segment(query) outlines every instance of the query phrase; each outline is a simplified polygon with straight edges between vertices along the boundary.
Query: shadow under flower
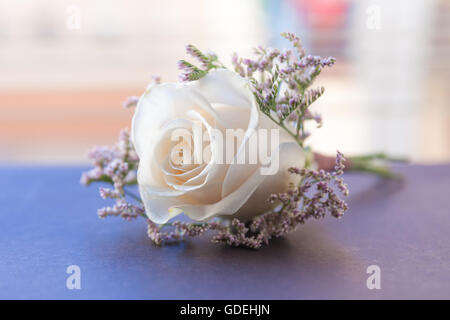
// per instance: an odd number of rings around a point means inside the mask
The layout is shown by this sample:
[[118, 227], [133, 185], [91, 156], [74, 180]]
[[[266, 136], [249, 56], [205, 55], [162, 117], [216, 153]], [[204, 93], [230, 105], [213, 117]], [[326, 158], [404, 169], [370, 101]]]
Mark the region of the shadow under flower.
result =
[[[122, 238], [106, 256], [101, 257], [106, 265], [113, 265], [116, 269], [122, 267], [130, 268], [134, 271], [126, 273], [128, 278], [139, 278], [147, 292], [145, 297], [152, 297], [156, 289], [158, 298], [195, 299], [289, 299], [306, 297], [317, 291], [317, 296], [339, 294], [326, 288], [330, 285], [335, 288], [344, 286], [349, 270], [360, 269], [359, 263], [352, 253], [328, 236], [320, 222], [311, 221], [290, 235], [272, 240], [269, 246], [265, 246], [258, 250], [253, 250], [242, 248], [233, 248], [226, 245], [218, 245], [210, 242], [210, 237], [207, 233], [202, 237], [189, 239], [174, 245], [157, 247], [141, 232], [136, 232], [135, 236], [129, 237], [130, 233], [121, 235], [127, 239]], [[111, 241], [104, 245], [111, 248]], [[123, 269], [120, 274], [124, 274]]]

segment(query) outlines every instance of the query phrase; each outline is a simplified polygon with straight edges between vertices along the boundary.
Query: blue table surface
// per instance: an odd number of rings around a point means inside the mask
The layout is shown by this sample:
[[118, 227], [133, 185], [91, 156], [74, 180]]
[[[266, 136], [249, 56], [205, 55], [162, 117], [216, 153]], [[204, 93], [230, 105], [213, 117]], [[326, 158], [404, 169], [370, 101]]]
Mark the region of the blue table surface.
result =
[[[257, 251], [214, 245], [207, 236], [171, 246], [155, 247], [146, 236], [146, 223], [142, 220], [127, 222], [119, 218], [98, 219], [96, 209], [109, 203], [99, 197], [96, 186], [85, 188], [78, 183], [81, 167], [0, 167], [0, 298], [5, 299], [315, 299], [356, 298], [360, 299], [395, 298], [450, 298], [450, 165], [428, 166], [405, 166], [395, 167], [405, 178], [403, 182], [387, 181], [365, 174], [345, 174], [351, 193], [348, 200], [350, 209], [343, 219], [327, 218], [321, 221], [311, 221], [289, 236], [275, 240], [268, 246]], [[69, 290], [66, 286], [68, 265], [79, 265], [81, 272], [81, 290]], [[381, 272], [381, 289], [369, 290], [366, 285], [367, 269], [371, 265], [379, 265]]]

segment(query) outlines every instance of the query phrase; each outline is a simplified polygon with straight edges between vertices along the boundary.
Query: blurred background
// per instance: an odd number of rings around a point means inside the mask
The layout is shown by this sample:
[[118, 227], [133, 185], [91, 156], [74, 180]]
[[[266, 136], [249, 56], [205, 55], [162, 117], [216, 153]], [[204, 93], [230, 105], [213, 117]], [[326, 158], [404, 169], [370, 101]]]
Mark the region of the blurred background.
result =
[[192, 43], [203, 49], [212, 49], [228, 64], [233, 51], [249, 56], [253, 47], [259, 44], [288, 48], [288, 43], [278, 37], [281, 31], [297, 32], [310, 54], [337, 57], [337, 64], [322, 73], [317, 84], [327, 87], [324, 95], [313, 107], [324, 115], [324, 126], [314, 132], [310, 142], [318, 150], [333, 154], [337, 148], [347, 154], [384, 151], [396, 156], [406, 156], [418, 163], [450, 162], [450, 1], [446, 0], [313, 0], [124, 0], [35, 0], [31, 1], [1, 0], [0, 5], [0, 163], [51, 164], [75, 164], [87, 162], [86, 153], [91, 146], [114, 143], [121, 128], [129, 126], [133, 111], [121, 108], [126, 96], [141, 94], [153, 74], [160, 74], [164, 81], [177, 81], [176, 61], [185, 57], [184, 44]]

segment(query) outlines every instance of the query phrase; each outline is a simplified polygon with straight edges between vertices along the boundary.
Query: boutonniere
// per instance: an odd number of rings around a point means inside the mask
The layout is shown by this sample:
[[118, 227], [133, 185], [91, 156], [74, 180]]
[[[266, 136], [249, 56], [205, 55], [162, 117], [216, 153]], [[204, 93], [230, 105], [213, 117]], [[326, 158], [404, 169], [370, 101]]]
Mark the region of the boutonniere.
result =
[[[147, 87], [140, 97], [131, 97], [125, 102], [126, 107], [136, 107], [130, 131], [122, 131], [116, 146], [94, 148], [89, 155], [95, 168], [83, 174], [81, 183], [104, 182], [113, 187], [100, 187], [100, 196], [116, 200], [114, 205], [99, 209], [99, 217], [119, 216], [128, 220], [142, 217], [147, 221], [149, 238], [158, 245], [212, 232], [212, 242], [257, 249], [272, 238], [284, 235], [295, 230], [309, 219], [319, 219], [329, 215], [341, 219], [348, 207], [343, 199], [349, 192], [342, 178], [346, 160], [339, 151], [332, 166], [330, 158], [314, 153], [308, 143], [307, 123], [311, 122], [321, 127], [322, 117], [309, 108], [324, 92], [324, 87], [314, 88], [313, 82], [325, 68], [331, 67], [335, 62], [335, 58], [306, 55], [298, 37], [288, 32], [281, 35], [292, 44], [292, 49], [277, 50], [272, 48], [256, 47], [254, 59], [244, 59], [235, 54], [232, 58], [232, 68], [226, 68], [214, 53], [201, 51], [192, 45], [186, 46], [186, 52], [196, 60], [197, 64], [182, 60], [177, 63], [181, 73], [179, 83], [162, 83], [157, 76]], [[393, 175], [385, 166], [376, 165], [371, 161], [384, 155], [352, 158], [353, 169], [373, 172], [388, 177]]]

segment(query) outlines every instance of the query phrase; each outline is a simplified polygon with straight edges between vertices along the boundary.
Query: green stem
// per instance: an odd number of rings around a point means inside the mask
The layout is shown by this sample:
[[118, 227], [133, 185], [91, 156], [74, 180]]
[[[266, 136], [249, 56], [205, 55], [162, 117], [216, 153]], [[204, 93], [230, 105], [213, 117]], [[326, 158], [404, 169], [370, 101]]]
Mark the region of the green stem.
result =
[[[388, 179], [402, 179], [401, 175], [397, 174], [393, 172], [385, 165], [380, 165], [372, 163], [375, 160], [393, 161], [402, 162], [406, 162], [406, 159], [398, 158], [394, 158], [390, 157], [384, 153], [375, 153], [366, 155], [351, 157], [352, 164], [351, 171], [358, 171], [371, 173]], [[270, 113], [265, 113], [269, 118], [279, 126], [285, 130], [289, 135], [293, 137], [298, 144], [305, 152], [305, 168], [309, 168], [313, 162], [313, 153], [309, 149], [304, 147], [303, 142], [299, 136], [299, 126], [297, 123], [297, 134], [295, 134], [281, 121], [279, 121], [273, 117]]]
[[406, 162], [409, 160], [405, 158], [395, 157], [391, 157], [389, 156], [385, 153], [379, 152], [381, 153], [376, 153], [359, 156], [353, 156], [351, 159], [354, 161], [365, 161], [376, 160], [376, 159], [389, 161], [400, 162]]
[[279, 121], [274, 118], [268, 113], [265, 114], [274, 122], [279, 126], [284, 129], [287, 133], [293, 137], [299, 145], [299, 146], [303, 148], [303, 142], [299, 137], [299, 136], [295, 134], [290, 130], [286, 126], [282, 121]]
[[352, 164], [350, 171], [368, 172], [382, 177], [388, 179], [401, 179], [402, 176], [392, 171], [385, 165], [381, 165], [373, 164], [371, 160], [372, 158], [368, 156], [363, 157], [357, 157], [351, 158]]
[[303, 115], [297, 110], [296, 112], [297, 116], [296, 131], [296, 136], [299, 137], [300, 131], [302, 128], [302, 124], [301, 119]]
[[[311, 150], [307, 147], [305, 148], [303, 144], [303, 142], [300, 138], [298, 129], [297, 134], [295, 134], [281, 121], [279, 121], [274, 118], [269, 114], [271, 113], [266, 113], [267, 116], [274, 122], [282, 128], [291, 136], [292, 136], [297, 143], [305, 152], [305, 168], [309, 168], [313, 162], [313, 154]], [[300, 118], [299, 117], [298, 122], [300, 122]], [[297, 127], [299, 127], [298, 124]]]

